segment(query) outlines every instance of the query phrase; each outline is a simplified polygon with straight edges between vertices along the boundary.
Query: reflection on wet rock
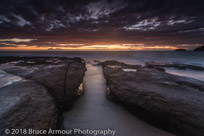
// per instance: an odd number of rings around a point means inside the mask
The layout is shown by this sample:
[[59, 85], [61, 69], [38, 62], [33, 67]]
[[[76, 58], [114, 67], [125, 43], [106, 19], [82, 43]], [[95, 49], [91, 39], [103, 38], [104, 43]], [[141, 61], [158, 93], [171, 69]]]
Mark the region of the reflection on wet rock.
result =
[[82, 82], [78, 88], [77, 95], [81, 95], [83, 92], [84, 87], [82, 86], [84, 86]]
[[0, 71], [0, 88], [4, 87], [13, 83], [23, 80], [21, 77], [15, 76], [7, 73], [1, 70]]

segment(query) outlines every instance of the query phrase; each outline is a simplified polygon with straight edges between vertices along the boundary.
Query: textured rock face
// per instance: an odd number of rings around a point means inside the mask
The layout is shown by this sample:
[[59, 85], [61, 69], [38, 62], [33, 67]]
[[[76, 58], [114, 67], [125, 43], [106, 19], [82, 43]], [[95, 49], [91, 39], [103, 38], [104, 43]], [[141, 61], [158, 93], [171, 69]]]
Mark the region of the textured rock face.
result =
[[189, 78], [181, 77], [169, 74], [164, 72], [149, 68], [145, 67], [128, 65], [114, 61], [102, 62], [105, 78], [106, 78], [110, 96], [118, 101], [123, 104], [135, 114], [160, 127], [174, 132], [180, 135], [191, 136], [195, 135], [198, 136], [202, 136], [204, 132], [204, 82], [197, 80]]
[[0, 65], [0, 69], [12, 74], [20, 76], [26, 79], [29, 79], [34, 81], [45, 87], [51, 94], [55, 99], [59, 108], [62, 110], [66, 110], [70, 108], [70, 107], [73, 103], [73, 101], [77, 96], [79, 94], [78, 89], [83, 80], [84, 75], [86, 70], [85, 63], [82, 59], [78, 58], [70, 58], [48, 57], [6, 57], [8, 58], [2, 57], [4, 58], [0, 58], [0, 63], [5, 63]]
[[24, 129], [47, 129], [52, 128], [53, 130], [56, 126], [57, 118], [57, 108], [54, 100], [45, 88], [33, 82], [34, 81], [25, 80], [19, 77], [8, 74], [2, 71], [0, 71], [0, 77], [1, 75], [0, 82], [4, 84], [0, 84], [0, 135], [3, 136], [5, 135], [4, 129], [15, 129], [19, 128]]
[[54, 65], [50, 65], [41, 69], [35, 71], [30, 74], [26, 75], [25, 78], [30, 79], [42, 85], [48, 89], [52, 95], [56, 100], [60, 109], [66, 110], [68, 108], [72, 105], [75, 98], [77, 97], [78, 93], [78, 89], [83, 80], [84, 75], [86, 70], [85, 65], [84, 63], [81, 63], [81, 60], [71, 60], [66, 62], [63, 62], [63, 63], [56, 66]]
[[70, 58], [48, 57], [0, 57], [0, 135], [4, 135], [5, 129], [17, 128], [21, 129], [25, 128], [29, 128], [39, 130], [53, 128], [61, 129], [62, 118], [61, 113], [64, 110], [70, 109], [73, 103], [75, 98], [81, 93], [81, 88], [84, 75], [86, 70], [85, 63], [82, 59], [78, 58]]

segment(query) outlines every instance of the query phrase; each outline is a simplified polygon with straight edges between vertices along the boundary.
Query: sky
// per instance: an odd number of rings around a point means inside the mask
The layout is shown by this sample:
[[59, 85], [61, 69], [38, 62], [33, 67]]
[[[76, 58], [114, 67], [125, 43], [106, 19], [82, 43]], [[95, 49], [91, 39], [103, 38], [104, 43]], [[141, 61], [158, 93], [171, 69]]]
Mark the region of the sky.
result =
[[54, 51], [58, 50], [81, 51], [123, 51], [146, 50], [174, 50], [180, 48], [191, 50], [197, 47], [204, 45], [204, 0], [0, 0], [0, 50], [43, 50]]

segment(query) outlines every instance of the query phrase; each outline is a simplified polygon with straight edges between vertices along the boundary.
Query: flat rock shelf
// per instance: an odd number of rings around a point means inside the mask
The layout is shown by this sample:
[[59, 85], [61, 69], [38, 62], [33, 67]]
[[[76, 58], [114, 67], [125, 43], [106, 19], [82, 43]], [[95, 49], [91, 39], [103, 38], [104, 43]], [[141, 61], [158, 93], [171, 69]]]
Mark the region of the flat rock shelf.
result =
[[[134, 65], [130, 65], [122, 63], [115, 61], [107, 61], [102, 63], [103, 71], [107, 82], [109, 98], [123, 105], [135, 115], [150, 123], [179, 135], [192, 136], [202, 136], [204, 132], [204, 82], [195, 79], [173, 75], [153, 68], [149, 68], [145, 66]], [[123, 71], [124, 69], [132, 69], [130, 70]]]

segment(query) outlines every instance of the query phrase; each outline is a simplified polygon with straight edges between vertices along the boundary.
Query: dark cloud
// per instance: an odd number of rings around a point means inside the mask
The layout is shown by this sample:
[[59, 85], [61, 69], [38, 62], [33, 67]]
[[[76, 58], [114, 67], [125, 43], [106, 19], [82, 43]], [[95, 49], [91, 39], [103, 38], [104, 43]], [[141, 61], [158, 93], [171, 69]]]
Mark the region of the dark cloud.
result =
[[[0, 1], [0, 38], [24, 38], [39, 39], [26, 44], [29, 46], [56, 46], [56, 44], [51, 44], [48, 42], [58, 43], [62, 44], [67, 42], [74, 43], [92, 44], [99, 43], [113, 44], [118, 43], [142, 43], [145, 45], [170, 45], [180, 47], [183, 45], [189, 45], [185, 47], [190, 48], [204, 43], [204, 0], [5, 0]], [[71, 47], [74, 45], [66, 45]]]
[[4, 44], [0, 43], [0, 47], [18, 47], [16, 45]]

